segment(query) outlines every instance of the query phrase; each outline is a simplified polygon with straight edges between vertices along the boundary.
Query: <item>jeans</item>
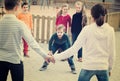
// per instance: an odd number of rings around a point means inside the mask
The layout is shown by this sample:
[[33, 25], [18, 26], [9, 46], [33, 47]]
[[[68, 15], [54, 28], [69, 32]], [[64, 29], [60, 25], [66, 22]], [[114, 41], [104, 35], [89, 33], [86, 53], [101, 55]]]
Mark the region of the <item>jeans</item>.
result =
[[13, 64], [8, 62], [0, 61], [0, 81], [7, 81], [8, 72], [10, 71], [11, 75], [12, 81], [24, 81], [24, 74], [23, 63], [22, 62], [19, 64]]
[[[53, 44], [52, 49], [53, 55], [58, 49], [62, 49], [60, 50], [64, 51], [70, 47], [66, 44], [68, 43], [66, 43], [61, 45], [55, 44]], [[73, 56], [71, 56], [71, 57], [67, 59], [68, 63], [71, 68], [71, 70], [75, 70], [75, 66], [73, 60]], [[42, 67], [47, 67], [48, 65], [48, 63], [46, 61], [44, 62]]]
[[91, 81], [89, 80], [93, 77], [92, 76], [96, 75], [98, 81], [109, 81], [108, 71], [106, 70], [89, 70], [81, 69], [80, 75], [79, 76], [78, 81]]
[[[79, 34], [77, 33], [72, 33], [72, 43], [73, 45], [76, 40]], [[82, 48], [80, 48], [78, 52], [78, 57], [77, 55], [78, 58], [82, 57]]]

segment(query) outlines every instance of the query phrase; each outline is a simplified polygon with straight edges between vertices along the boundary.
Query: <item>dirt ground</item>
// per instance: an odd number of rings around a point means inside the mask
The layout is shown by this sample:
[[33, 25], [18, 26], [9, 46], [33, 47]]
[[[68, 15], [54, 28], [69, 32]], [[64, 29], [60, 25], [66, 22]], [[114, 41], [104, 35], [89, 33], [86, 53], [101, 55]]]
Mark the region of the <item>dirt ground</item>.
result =
[[[24, 72], [25, 70], [24, 78], [25, 80], [23, 81], [77, 81], [79, 74], [79, 73], [81, 69], [81, 63], [77, 61], [77, 58], [75, 54], [74, 60], [77, 72], [77, 74], [72, 74], [70, 71], [70, 69], [68, 63], [66, 62], [57, 61], [56, 64], [49, 63], [51, 64], [49, 65], [47, 70], [42, 72], [40, 71], [39, 70], [42, 65], [44, 60], [43, 59], [43, 58], [31, 49], [30, 50], [29, 52], [30, 58], [24, 58]], [[115, 64], [114, 68], [112, 72], [112, 76], [110, 77], [110, 81], [120, 81], [120, 31], [117, 31], [116, 34], [116, 51], [117, 51]], [[54, 16], [56, 15], [56, 9], [52, 7], [51, 7], [48, 9], [47, 7], [43, 8], [40, 8], [40, 6], [31, 6], [31, 13], [35, 14], [36, 15], [40, 14], [38, 15]], [[47, 52], [48, 45], [46, 44], [41, 44], [40, 42], [40, 46], [42, 46]], [[70, 9], [70, 11], [69, 11], [71, 15], [74, 13], [74, 9]], [[95, 76], [90, 80], [93, 81], [97, 81]], [[10, 74], [7, 81], [12, 81], [10, 77]]]

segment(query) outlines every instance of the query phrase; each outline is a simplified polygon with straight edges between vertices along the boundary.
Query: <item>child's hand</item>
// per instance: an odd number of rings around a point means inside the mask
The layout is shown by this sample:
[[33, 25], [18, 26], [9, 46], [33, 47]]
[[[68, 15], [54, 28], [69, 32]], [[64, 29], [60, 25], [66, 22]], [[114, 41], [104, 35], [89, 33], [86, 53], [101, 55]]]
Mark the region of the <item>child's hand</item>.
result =
[[51, 50], [48, 54], [48, 55], [52, 56], [53, 54]]

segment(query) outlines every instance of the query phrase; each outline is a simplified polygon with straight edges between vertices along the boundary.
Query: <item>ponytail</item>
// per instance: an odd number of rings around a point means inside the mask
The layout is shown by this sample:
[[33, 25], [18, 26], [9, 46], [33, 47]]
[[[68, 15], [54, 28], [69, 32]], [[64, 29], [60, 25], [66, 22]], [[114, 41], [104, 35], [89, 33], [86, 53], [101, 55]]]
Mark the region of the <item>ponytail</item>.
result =
[[100, 4], [97, 4], [91, 8], [91, 14], [95, 21], [98, 26], [102, 26], [104, 23], [104, 18], [107, 13], [107, 11], [104, 7], [104, 6]]
[[102, 26], [104, 23], [104, 16], [98, 16], [100, 17], [96, 19], [96, 23], [98, 26]]

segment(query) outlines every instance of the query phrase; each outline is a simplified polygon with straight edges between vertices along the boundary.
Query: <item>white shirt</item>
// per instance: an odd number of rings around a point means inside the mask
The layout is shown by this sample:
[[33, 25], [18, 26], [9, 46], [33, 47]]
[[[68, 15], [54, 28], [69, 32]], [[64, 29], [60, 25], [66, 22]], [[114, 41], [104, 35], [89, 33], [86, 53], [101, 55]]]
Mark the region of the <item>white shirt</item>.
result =
[[83, 28], [83, 29], [79, 35], [73, 46], [71, 47], [67, 50], [59, 54], [55, 54], [54, 57], [57, 60], [59, 60], [67, 58], [73, 55], [73, 54], [77, 54], [78, 50], [82, 47], [83, 47], [83, 55], [82, 59], [83, 59], [82, 65], [82, 69], [93, 70], [109, 70], [107, 69], [111, 70], [112, 68], [115, 55], [115, 35], [114, 30], [111, 26], [106, 23], [105, 23], [100, 27], [97, 26], [96, 23], [93, 23], [89, 25]]
[[20, 63], [20, 61], [23, 61], [23, 52], [22, 37], [27, 41], [28, 45], [32, 48], [38, 53], [42, 56], [45, 57], [47, 56], [42, 52], [44, 52], [40, 47], [32, 36], [28, 28], [25, 24], [25, 23], [19, 20], [18, 20], [16, 16], [12, 14], [6, 14], [0, 21], [0, 61], [4, 61], [16, 64]]

